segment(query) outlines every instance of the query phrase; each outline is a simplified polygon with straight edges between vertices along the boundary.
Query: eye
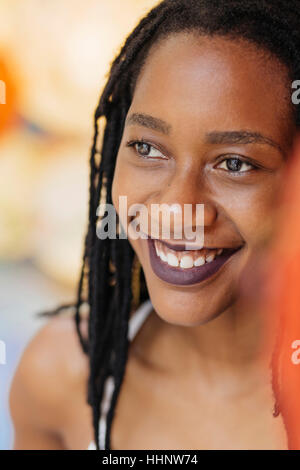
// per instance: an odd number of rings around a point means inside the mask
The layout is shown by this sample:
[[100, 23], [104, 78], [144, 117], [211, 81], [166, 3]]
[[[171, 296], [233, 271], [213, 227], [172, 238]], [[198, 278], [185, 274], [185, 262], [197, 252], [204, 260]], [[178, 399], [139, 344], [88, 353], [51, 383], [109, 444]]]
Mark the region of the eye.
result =
[[236, 157], [231, 157], [233, 158], [228, 158], [223, 160], [218, 166], [218, 168], [220, 168], [230, 172], [240, 173], [244, 173], [249, 171], [255, 168], [255, 166], [251, 164]]
[[152, 145], [146, 142], [142, 141], [135, 141], [131, 142], [128, 142], [126, 146], [133, 147], [138, 155], [142, 157], [166, 159], [165, 155]]

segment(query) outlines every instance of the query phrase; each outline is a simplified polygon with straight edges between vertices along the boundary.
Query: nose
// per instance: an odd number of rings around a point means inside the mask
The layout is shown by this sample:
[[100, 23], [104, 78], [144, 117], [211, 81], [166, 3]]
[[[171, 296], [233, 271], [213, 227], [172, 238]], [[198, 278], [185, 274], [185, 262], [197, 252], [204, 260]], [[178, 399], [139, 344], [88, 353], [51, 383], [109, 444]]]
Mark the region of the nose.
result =
[[197, 225], [196, 212], [197, 203], [203, 205], [203, 219], [202, 219], [204, 227], [208, 227], [213, 226], [217, 218], [217, 208], [211, 196], [211, 191], [207, 186], [204, 176], [200, 176], [194, 171], [178, 171], [176, 175], [173, 175], [159, 194], [159, 204], [166, 204], [170, 206], [172, 211], [172, 205], [175, 213], [177, 204], [181, 209], [183, 215], [185, 210], [185, 205], [190, 205], [192, 212], [191, 222], [194, 229]]

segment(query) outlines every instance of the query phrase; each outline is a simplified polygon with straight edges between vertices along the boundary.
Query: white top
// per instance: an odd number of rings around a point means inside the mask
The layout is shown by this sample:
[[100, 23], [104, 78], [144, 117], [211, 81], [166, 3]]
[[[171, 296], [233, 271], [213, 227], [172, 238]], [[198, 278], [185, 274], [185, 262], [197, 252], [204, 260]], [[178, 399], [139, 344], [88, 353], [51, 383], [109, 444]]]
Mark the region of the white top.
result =
[[[103, 398], [101, 405], [101, 413], [99, 423], [99, 446], [100, 450], [105, 450], [106, 419], [106, 418], [110, 405], [111, 399], [114, 389], [114, 381], [112, 376], [108, 376], [105, 382]], [[129, 342], [133, 340], [140, 328], [152, 310], [152, 304], [150, 300], [147, 300], [139, 306], [129, 320], [128, 331], [128, 336]], [[96, 450], [96, 446], [94, 440], [89, 445], [87, 450]]]

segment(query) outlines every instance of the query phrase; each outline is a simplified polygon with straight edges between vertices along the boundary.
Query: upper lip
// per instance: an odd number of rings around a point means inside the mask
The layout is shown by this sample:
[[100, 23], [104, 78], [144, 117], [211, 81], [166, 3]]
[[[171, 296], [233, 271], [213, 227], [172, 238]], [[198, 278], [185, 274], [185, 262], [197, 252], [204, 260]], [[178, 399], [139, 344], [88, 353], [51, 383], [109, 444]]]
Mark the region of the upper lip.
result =
[[242, 244], [234, 246], [218, 246], [220, 247], [212, 246], [204, 246], [200, 247], [187, 242], [183, 242], [174, 244], [169, 242], [164, 241], [166, 240], [157, 239], [150, 237], [153, 240], [157, 240], [171, 249], [175, 251], [197, 250], [204, 249], [211, 250], [216, 249], [214, 250], [223, 249], [236, 250], [240, 248], [241, 248]]

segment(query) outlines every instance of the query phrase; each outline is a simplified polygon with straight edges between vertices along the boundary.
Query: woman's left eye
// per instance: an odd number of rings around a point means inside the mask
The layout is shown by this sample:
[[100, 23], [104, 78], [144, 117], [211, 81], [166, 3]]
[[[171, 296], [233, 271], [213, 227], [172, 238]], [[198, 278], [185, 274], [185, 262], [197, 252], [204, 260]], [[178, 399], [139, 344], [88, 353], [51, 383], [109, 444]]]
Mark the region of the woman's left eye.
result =
[[230, 172], [240, 173], [244, 173], [255, 168], [254, 165], [251, 164], [240, 159], [236, 157], [232, 158], [228, 158], [223, 160], [218, 166], [218, 168], [221, 168], [226, 170]]
[[133, 147], [136, 151], [139, 156], [144, 157], [155, 158], [166, 159], [166, 156], [156, 148], [152, 145], [146, 142], [140, 141], [136, 141], [128, 144], [126, 145]]

